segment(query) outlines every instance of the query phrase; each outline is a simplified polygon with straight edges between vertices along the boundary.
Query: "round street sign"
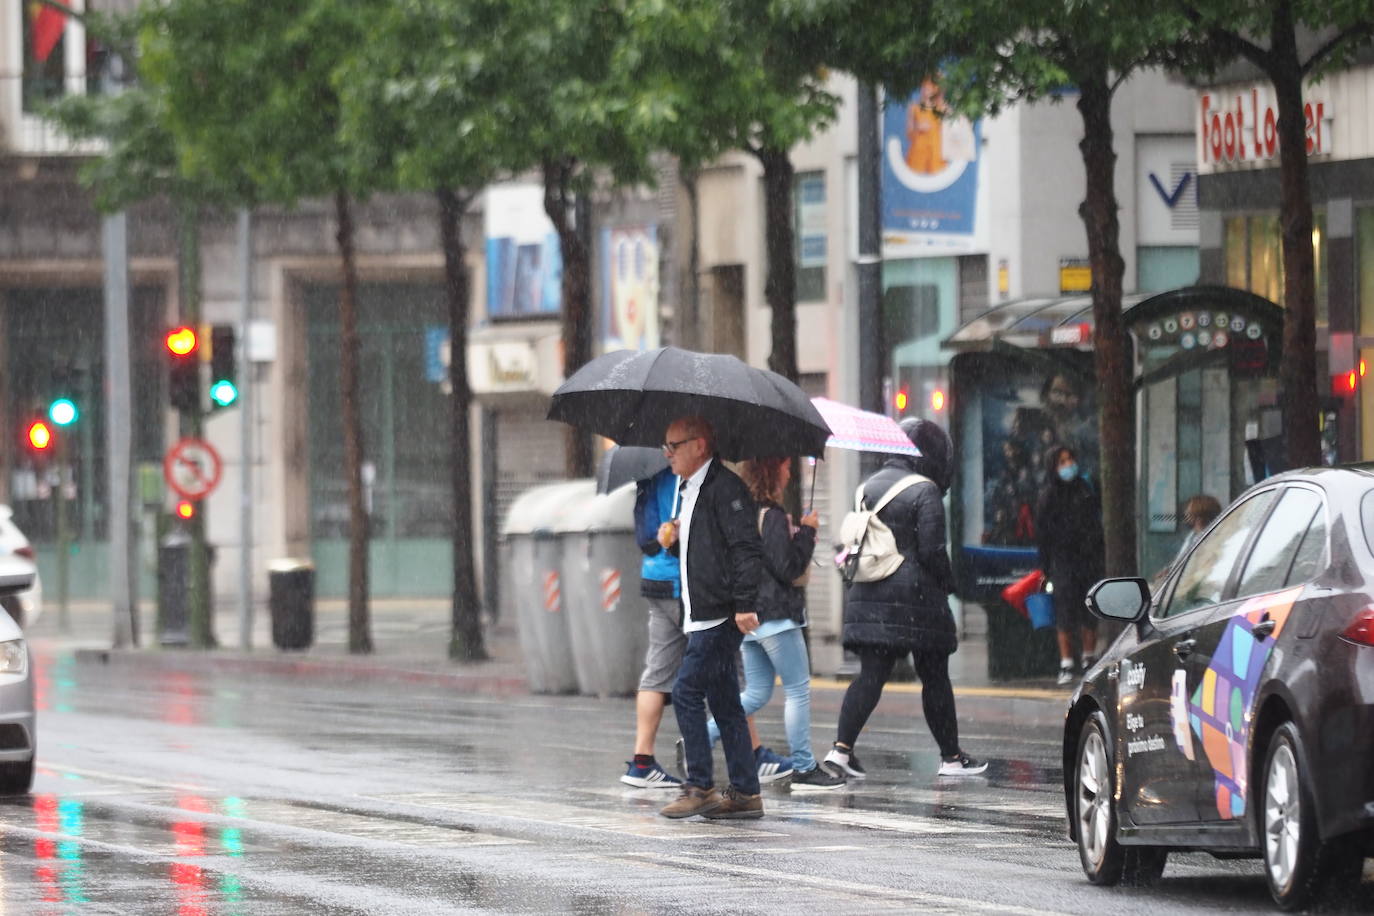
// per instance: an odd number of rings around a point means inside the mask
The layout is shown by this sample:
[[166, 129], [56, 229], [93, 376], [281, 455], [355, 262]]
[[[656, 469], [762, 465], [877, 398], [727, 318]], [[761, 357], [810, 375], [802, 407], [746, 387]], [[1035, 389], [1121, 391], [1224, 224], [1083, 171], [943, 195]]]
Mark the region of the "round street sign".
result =
[[177, 442], [168, 452], [164, 460], [164, 476], [169, 486], [185, 500], [198, 500], [204, 498], [219, 483], [222, 472], [222, 462], [217, 452], [208, 442], [193, 438], [186, 438]]

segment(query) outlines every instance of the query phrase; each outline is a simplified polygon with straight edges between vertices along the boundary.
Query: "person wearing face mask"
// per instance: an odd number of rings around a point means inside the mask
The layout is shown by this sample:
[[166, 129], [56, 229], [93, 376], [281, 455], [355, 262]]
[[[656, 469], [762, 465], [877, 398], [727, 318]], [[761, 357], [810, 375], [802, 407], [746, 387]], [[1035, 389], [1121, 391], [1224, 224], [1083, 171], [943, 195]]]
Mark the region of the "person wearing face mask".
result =
[[[1103, 575], [1105, 561], [1100, 499], [1094, 487], [1080, 471], [1078, 459], [1072, 449], [1062, 445], [1051, 448], [1046, 457], [1046, 482], [1038, 503], [1035, 525], [1041, 569], [1052, 586], [1060, 661], [1057, 684], [1071, 684], [1079, 670], [1086, 671], [1096, 660], [1096, 628], [1085, 606], [1086, 593]], [[1075, 640], [1080, 642], [1081, 669], [1076, 665]]]

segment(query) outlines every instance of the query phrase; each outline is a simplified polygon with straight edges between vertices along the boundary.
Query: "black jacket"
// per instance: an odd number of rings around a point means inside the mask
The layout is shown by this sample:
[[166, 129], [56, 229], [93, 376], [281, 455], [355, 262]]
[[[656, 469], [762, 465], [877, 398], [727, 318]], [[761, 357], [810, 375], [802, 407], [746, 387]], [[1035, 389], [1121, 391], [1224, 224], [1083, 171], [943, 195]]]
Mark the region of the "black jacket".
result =
[[[688, 554], [684, 566], [691, 604], [691, 619], [695, 621], [713, 620], [756, 611], [758, 587], [762, 573], [762, 553], [754, 501], [743, 481], [717, 459], [711, 462], [697, 496], [688, 537]], [[674, 548], [680, 549], [681, 540]]]
[[[952, 468], [952, 446], [917, 441], [923, 452], [922, 458], [893, 457], [864, 484], [864, 499], [869, 506], [879, 501], [893, 483], [914, 472], [930, 478], [901, 492], [877, 515], [891, 530], [904, 561], [890, 577], [874, 582], [855, 582], [848, 588], [841, 642], [848, 649], [875, 648], [898, 652], [918, 650], [951, 653], [957, 648], [957, 633], [947, 597], [956, 586], [946, 546], [946, 522], [942, 499]], [[948, 436], [931, 422], [918, 421], [934, 429], [924, 431], [929, 437], [939, 433], [948, 444]]]
[[1035, 527], [1042, 571], [1055, 586], [1056, 595], [1063, 589], [1070, 590], [1074, 595], [1083, 594], [1104, 575], [1104, 538], [1099, 497], [1091, 484], [1080, 475], [1066, 484], [1053, 471], [1041, 495], [1035, 519]]
[[807, 571], [815, 548], [815, 529], [802, 525], [794, 534], [784, 509], [775, 504], [766, 502], [758, 507], [764, 510], [761, 534], [763, 570], [758, 591], [757, 612], [760, 622], [790, 619], [799, 624], [805, 624], [806, 595], [804, 587], [791, 585], [793, 581]]

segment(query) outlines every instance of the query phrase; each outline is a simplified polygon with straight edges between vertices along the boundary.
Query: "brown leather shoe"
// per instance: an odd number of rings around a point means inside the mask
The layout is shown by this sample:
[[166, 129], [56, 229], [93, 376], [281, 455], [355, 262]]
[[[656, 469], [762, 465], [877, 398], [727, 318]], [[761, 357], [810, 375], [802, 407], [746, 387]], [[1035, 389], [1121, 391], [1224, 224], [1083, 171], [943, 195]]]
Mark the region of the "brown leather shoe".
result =
[[691, 784], [684, 784], [677, 799], [660, 810], [662, 816], [675, 819], [707, 814], [717, 809], [722, 803], [722, 798], [715, 788], [707, 790]]
[[747, 795], [739, 792], [731, 785], [720, 793], [721, 803], [711, 811], [703, 812], [703, 816], [712, 819], [756, 819], [764, 816], [761, 794]]

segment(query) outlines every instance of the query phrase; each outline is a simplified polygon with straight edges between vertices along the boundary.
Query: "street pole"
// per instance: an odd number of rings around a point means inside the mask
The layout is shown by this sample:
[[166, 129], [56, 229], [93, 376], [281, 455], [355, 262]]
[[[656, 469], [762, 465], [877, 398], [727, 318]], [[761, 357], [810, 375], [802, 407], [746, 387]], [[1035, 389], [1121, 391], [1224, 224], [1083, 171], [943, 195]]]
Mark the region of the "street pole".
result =
[[138, 645], [136, 602], [136, 542], [132, 536], [131, 515], [132, 476], [132, 388], [130, 358], [129, 288], [126, 214], [122, 211], [104, 218], [102, 229], [104, 264], [105, 384], [107, 403], [107, 445], [109, 533], [110, 553], [109, 593], [114, 613], [113, 644], [116, 649]]
[[55, 437], [54, 454], [57, 484], [52, 491], [54, 499], [57, 555], [56, 564], [59, 630], [64, 633], [70, 632], [71, 626], [69, 608], [69, 564], [71, 539], [65, 493], [68, 479], [68, 451], [66, 445], [68, 430], [64, 427]]
[[252, 594], [253, 513], [252, 508], [252, 411], [253, 373], [248, 344], [253, 309], [251, 230], [251, 211], [243, 207], [238, 214], [238, 234], [242, 295], [240, 325], [236, 344], [239, 350], [237, 357], [239, 389], [240, 448], [241, 460], [240, 485], [240, 646], [244, 651], [252, 648], [253, 605]]
[[[884, 370], [881, 313], [880, 309], [882, 264], [880, 194], [881, 158], [877, 88], [871, 83], [859, 83], [856, 109], [857, 121], [858, 246], [856, 268], [858, 303], [858, 333], [859, 405], [862, 409], [884, 414], [883, 391]], [[877, 468], [867, 452], [861, 456], [864, 474]]]

